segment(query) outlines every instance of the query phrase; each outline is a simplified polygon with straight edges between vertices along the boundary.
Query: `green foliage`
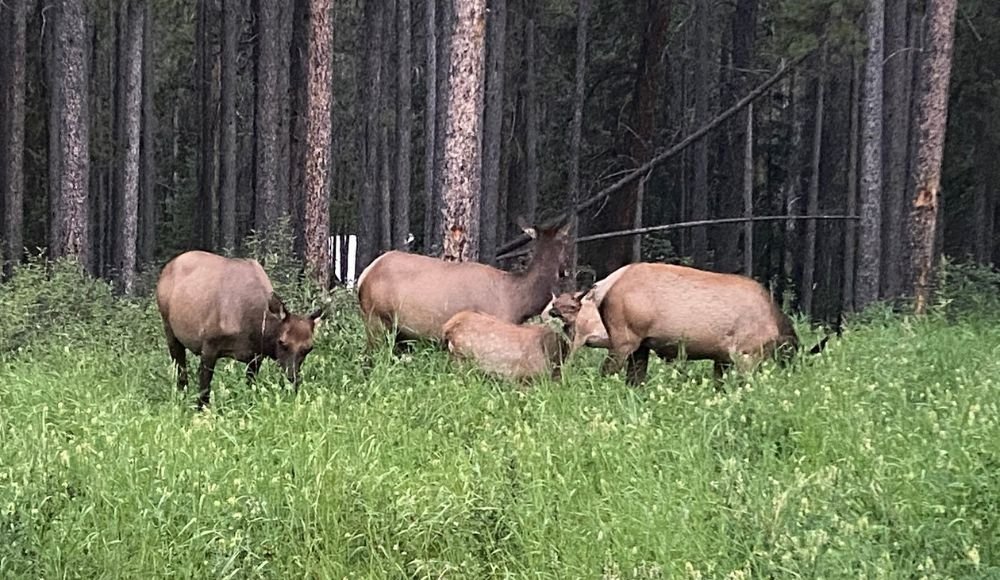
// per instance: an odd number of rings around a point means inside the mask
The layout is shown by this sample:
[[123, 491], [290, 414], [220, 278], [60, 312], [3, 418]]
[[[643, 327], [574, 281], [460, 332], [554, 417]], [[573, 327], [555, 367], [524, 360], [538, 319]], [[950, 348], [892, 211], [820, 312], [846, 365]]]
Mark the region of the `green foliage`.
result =
[[[995, 393], [1000, 372], [1000, 324], [992, 317], [886, 319], [883, 324], [853, 325], [822, 354], [785, 369], [768, 364], [754, 374], [727, 378], [727, 394], [714, 394], [708, 364], [652, 365], [649, 385], [636, 391], [596, 373], [599, 352], [580, 352], [565, 371], [565, 382], [518, 390], [448, 362], [443, 353], [422, 347], [399, 359], [380, 356], [367, 378], [360, 370], [362, 333], [350, 292], [306, 361], [304, 389], [295, 397], [269, 362], [255, 387], [246, 386], [239, 363], [222, 362], [215, 377], [212, 408], [201, 414], [189, 410], [193, 392], [177, 395], [155, 308], [149, 297], [125, 303], [66, 263], [50, 268], [34, 260], [0, 289], [0, 338], [6, 346], [20, 328], [19, 346], [0, 360], [0, 577], [376, 577], [837, 578], [995, 578], [1000, 535], [995, 512], [1000, 499], [1000, 426]], [[982, 281], [957, 282], [948, 268], [941, 296], [965, 293]]]
[[974, 318], [988, 316], [1000, 310], [1000, 272], [992, 268], [968, 262], [958, 262], [945, 257], [940, 260], [936, 273], [936, 286], [934, 310], [951, 318], [961, 317], [966, 318]]

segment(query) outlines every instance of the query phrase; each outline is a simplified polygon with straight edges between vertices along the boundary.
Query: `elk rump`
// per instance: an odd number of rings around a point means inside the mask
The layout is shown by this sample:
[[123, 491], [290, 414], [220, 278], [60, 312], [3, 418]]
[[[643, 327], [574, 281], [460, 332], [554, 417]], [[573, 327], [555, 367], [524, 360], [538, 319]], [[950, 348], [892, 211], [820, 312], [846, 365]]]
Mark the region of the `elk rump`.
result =
[[561, 227], [543, 228], [523, 228], [534, 240], [534, 255], [526, 270], [520, 273], [506, 272], [484, 264], [472, 262], [455, 262], [398, 251], [389, 251], [372, 262], [360, 275], [358, 285], [358, 298], [370, 350], [388, 332], [395, 330], [395, 341], [424, 338], [439, 342], [444, 336], [444, 325], [457, 313], [468, 310], [491, 316], [503, 322], [518, 324], [540, 313], [565, 274], [569, 225]]
[[593, 296], [608, 336], [609, 352], [602, 367], [603, 374], [617, 373], [627, 363], [627, 383], [634, 385], [645, 380], [650, 350], [666, 361], [675, 360], [682, 350], [689, 360], [714, 360], [717, 377], [730, 365], [746, 370], [778, 350], [795, 352], [800, 342], [790, 320], [780, 309], [762, 285], [750, 278], [741, 275], [714, 273], [684, 266], [653, 263], [634, 263], [608, 276], [615, 280]]
[[297, 390], [301, 379], [300, 370], [303, 360], [312, 349], [314, 333], [322, 319], [322, 309], [304, 317], [288, 312], [260, 264], [253, 259], [233, 259], [202, 251], [188, 251], [170, 260], [161, 271], [156, 290], [157, 304], [163, 321], [168, 349], [177, 369], [177, 386], [182, 390], [187, 387], [186, 350], [201, 357], [199, 380], [200, 387], [199, 408], [209, 403], [211, 383], [216, 361], [221, 358], [231, 358], [248, 364], [247, 379], [252, 382], [264, 357], [276, 360]]
[[447, 321], [443, 329], [445, 343], [450, 354], [454, 359], [471, 361], [488, 374], [513, 380], [528, 381], [549, 374], [557, 381], [560, 377], [562, 364], [572, 350], [571, 341], [575, 318], [580, 309], [579, 298], [572, 294], [564, 294], [552, 302], [547, 308], [547, 314], [554, 319], [558, 319], [561, 328], [555, 328], [553, 324], [513, 324], [484, 313], [462, 310]]

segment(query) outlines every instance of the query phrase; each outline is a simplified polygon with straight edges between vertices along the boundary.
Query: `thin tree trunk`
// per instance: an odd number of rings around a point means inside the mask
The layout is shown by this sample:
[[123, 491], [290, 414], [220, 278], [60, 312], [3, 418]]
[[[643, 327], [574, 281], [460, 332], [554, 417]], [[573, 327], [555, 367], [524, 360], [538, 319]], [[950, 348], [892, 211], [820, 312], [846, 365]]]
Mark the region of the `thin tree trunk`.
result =
[[222, 249], [231, 251], [236, 249], [236, 208], [237, 170], [236, 166], [237, 130], [236, 102], [237, 84], [236, 75], [239, 26], [238, 0], [222, 0], [222, 31], [220, 113], [220, 194], [220, 238], [219, 243]]
[[948, 92], [950, 80], [955, 14], [958, 0], [927, 0], [926, 15], [928, 19], [927, 40], [921, 65], [921, 87], [919, 93], [920, 104], [918, 121], [919, 143], [916, 158], [915, 188], [910, 216], [910, 245], [913, 275], [914, 309], [917, 314], [924, 314], [929, 301], [933, 279], [934, 245], [938, 214], [940, 178], [948, 111]]
[[438, 38], [436, 116], [434, 163], [434, 205], [432, 214], [433, 220], [434, 234], [431, 238], [430, 254], [439, 255], [443, 254], [442, 239], [440, 232], [442, 227], [443, 195], [445, 187], [445, 151], [450, 95], [451, 46], [456, 17], [453, 2], [445, 0], [439, 7], [438, 16], [440, 21]]
[[489, 32], [487, 47], [488, 55], [483, 150], [483, 193], [481, 225], [480, 229], [481, 239], [480, 257], [482, 262], [492, 265], [495, 261], [498, 227], [497, 221], [501, 157], [502, 132], [504, 103], [504, 82], [506, 43], [506, 25], [507, 15], [506, 0], [491, 0], [491, 5], [487, 17]]
[[88, 74], [86, 25], [87, 21], [86, 6], [84, 0], [63, 0], [57, 9], [55, 42], [58, 46], [57, 59], [50, 63], [57, 71], [58, 82], [53, 86], [55, 93], [52, 104], [56, 108], [53, 118], [56, 122], [49, 130], [55, 134], [56, 147], [52, 156], [57, 159], [54, 172], [50, 173], [54, 202], [53, 220], [50, 235], [50, 252], [53, 259], [74, 255], [83, 267], [88, 267], [90, 249], [88, 212], [89, 168], [89, 130], [87, 96]]
[[143, 267], [151, 265], [154, 259], [157, 227], [156, 156], [156, 125], [154, 101], [155, 91], [155, 82], [154, 65], [155, 59], [153, 39], [153, 7], [148, 3], [143, 3], [142, 65], [142, 123], [140, 204], [141, 202], [140, 244], [139, 259]]
[[534, 224], [537, 212], [539, 180], [538, 147], [539, 120], [537, 91], [536, 52], [536, 24], [533, 16], [529, 16], [526, 20], [525, 41], [525, 152], [525, 187], [524, 194], [523, 217], [529, 224]]
[[425, 73], [424, 144], [424, 217], [422, 247], [425, 254], [431, 254], [432, 240], [435, 236], [436, 199], [435, 192], [435, 155], [437, 108], [437, 45], [435, 0], [425, 0], [425, 33], [426, 37], [425, 50], [426, 54]]
[[288, 208], [295, 236], [294, 253], [305, 258], [305, 173], [307, 141], [308, 71], [309, 0], [294, 0], [293, 30], [291, 44], [290, 101], [290, 131]]
[[120, 78], [123, 85], [123, 101], [119, 103], [123, 139], [120, 162], [120, 182], [118, 189], [116, 225], [115, 262], [116, 277], [119, 290], [126, 295], [131, 295], [134, 290], [137, 258], [136, 254], [139, 193], [139, 180], [142, 98], [142, 56], [143, 36], [142, 7], [133, 2], [127, 2], [122, 5], [125, 27], [121, 34], [124, 41], [121, 64], [122, 68]]
[[212, 4], [215, 0], [202, 0], [198, 3], [199, 21], [197, 36], [198, 48], [199, 91], [200, 101], [199, 118], [197, 124], [200, 128], [199, 155], [197, 220], [199, 224], [198, 232], [199, 246], [204, 249], [213, 249], [215, 236], [214, 223], [216, 191], [214, 153], [214, 134], [213, 130], [215, 109], [212, 96], [213, 67], [210, 48], [212, 12]]
[[359, 237], [357, 267], [359, 272], [373, 260], [378, 252], [379, 241], [378, 232], [379, 191], [378, 186], [378, 162], [379, 120], [378, 116], [381, 88], [381, 54], [382, 46], [379, 40], [380, 36], [383, 8], [380, 2], [365, 2], [364, 13], [364, 28], [367, 41], [365, 49], [365, 64], [362, 100], [364, 109], [364, 172], [360, 204]]
[[[801, 160], [802, 126], [799, 117], [802, 96], [799, 91], [798, 74], [792, 71], [789, 82], [789, 97], [788, 118], [791, 128], [789, 155], [787, 175], [784, 187], [784, 195], [785, 215], [794, 216], [799, 215], [802, 158]], [[796, 251], [799, 246], [797, 228], [795, 220], [789, 220], [784, 223], [783, 242], [783, 281], [789, 287], [794, 287], [796, 258]]]
[[[4, 162], [0, 170], [3, 176], [1, 197], [3, 210], [2, 237], [5, 247], [0, 249], [0, 259], [3, 263], [2, 275], [9, 275], [13, 265], [20, 261], [23, 251], [24, 159], [25, 133], [26, 24], [27, 0], [13, 0], [9, 8], [9, 42], [4, 64], [6, 73], [3, 80], [5, 85], [0, 90], [6, 92], [6, 105], [3, 110], [3, 119], [0, 123], [0, 139], [4, 144], [2, 157]], [[5, 98], [0, 91], [0, 100]]]
[[311, 0], [309, 24], [308, 91], [307, 148], [306, 156], [305, 245], [306, 263], [316, 281], [326, 287], [329, 280], [329, 239], [330, 235], [329, 214], [329, 179], [332, 129], [331, 130], [333, 37], [332, 0]]
[[256, 149], [255, 210], [255, 230], [266, 239], [275, 225], [281, 213], [279, 172], [288, 168], [280, 166], [281, 154], [281, 113], [286, 94], [280, 92], [281, 36], [283, 3], [262, 0], [258, 4], [258, 56], [256, 72], [256, 116], [255, 145]]
[[869, 0], [866, 14], [868, 46], [865, 69], [863, 116], [861, 192], [861, 221], [859, 263], [856, 284], [856, 304], [859, 309], [863, 309], [878, 299], [881, 267], [881, 241], [882, 147], [882, 116], [883, 84], [882, 79], [884, 6], [883, 0]]
[[[850, 102], [849, 143], [849, 156], [847, 172], [847, 186], [846, 215], [855, 215], [857, 211], [858, 157], [861, 70], [856, 59], [851, 58], [851, 72], [852, 76]], [[844, 265], [842, 299], [843, 309], [848, 312], [853, 312], [855, 303], [855, 281], [856, 223], [852, 220], [848, 220], [845, 225], [844, 252]]]
[[448, 112], [445, 138], [442, 199], [443, 203], [442, 226], [443, 252], [445, 259], [457, 261], [477, 261], [479, 252], [479, 233], [482, 142], [483, 84], [485, 69], [485, 0], [460, 0], [455, 4], [456, 16], [450, 47]]
[[[393, 248], [392, 241], [392, 198], [391, 153], [389, 149], [388, 127], [383, 123], [378, 129], [378, 144], [379, 174], [378, 186], [380, 195], [379, 204], [379, 228], [380, 238], [379, 249], [384, 252]], [[387, 99], [382, 99], [383, 106], [390, 106]], [[383, 87], [383, 93], [388, 88]]]
[[[578, 0], [577, 15], [576, 48], [573, 105], [573, 114], [570, 131], [570, 162], [568, 184], [573, 212], [571, 216], [572, 223], [571, 230], [574, 236], [579, 234], [579, 219], [575, 209], [580, 200], [581, 188], [581, 180], [580, 176], [583, 133], [583, 118], [586, 94], [586, 86], [588, 27], [590, 8], [590, 0]], [[578, 254], [576, 244], [570, 244], [569, 251], [570, 279], [575, 287], [578, 261]]]
[[[822, 159], [822, 149], [826, 84], [826, 65], [825, 48], [823, 48], [820, 58], [820, 69], [817, 81], [817, 88], [812, 149], [811, 172], [806, 214], [815, 215], [818, 211], [820, 180], [820, 163]], [[813, 314], [813, 301], [816, 260], [816, 241], [817, 225], [814, 220], [807, 220], [806, 225], [806, 240], [801, 289], [801, 311], [808, 315]]]
[[[753, 217], [754, 164], [753, 153], [753, 105], [751, 102], [746, 111], [746, 128], [744, 154], [743, 187], [744, 217], [749, 218]], [[743, 275], [753, 277], [754, 250], [753, 223], [748, 221], [744, 225]]]
[[909, 6], [909, 0], [887, 0], [885, 19], [885, 59], [883, 161], [883, 190], [882, 257], [882, 297], [895, 298], [901, 293], [903, 284], [902, 276], [903, 246], [906, 234], [905, 229], [904, 209], [906, 204], [908, 139], [910, 128], [910, 105], [911, 73], [907, 51], [908, 38], [907, 25]]
[[380, 38], [388, 40], [381, 52], [382, 64], [380, 99], [379, 148], [380, 234], [380, 250], [387, 251], [393, 249], [392, 231], [393, 225], [392, 189], [393, 179], [392, 151], [389, 137], [393, 130], [393, 123], [396, 112], [393, 102], [393, 82], [396, 77], [392, 64], [392, 43], [394, 23], [396, 13], [395, 0], [383, 0], [382, 32]]
[[410, 234], [410, 206], [412, 143], [412, 70], [411, 47], [411, 0], [397, 0], [397, 31], [398, 47], [397, 58], [398, 62], [396, 138], [397, 156], [393, 222], [393, 248], [403, 250], [408, 247], [407, 241]]
[[[708, 99], [709, 95], [709, 20], [711, 16], [711, 10], [708, 2], [696, 2], [694, 13], [695, 56], [694, 121], [695, 126], [702, 126], [709, 121]], [[703, 138], [694, 143], [693, 184], [691, 216], [694, 221], [708, 219], [708, 139]], [[692, 258], [695, 266], [706, 267], [708, 260], [708, 238], [706, 228], [696, 228], [691, 233]]]

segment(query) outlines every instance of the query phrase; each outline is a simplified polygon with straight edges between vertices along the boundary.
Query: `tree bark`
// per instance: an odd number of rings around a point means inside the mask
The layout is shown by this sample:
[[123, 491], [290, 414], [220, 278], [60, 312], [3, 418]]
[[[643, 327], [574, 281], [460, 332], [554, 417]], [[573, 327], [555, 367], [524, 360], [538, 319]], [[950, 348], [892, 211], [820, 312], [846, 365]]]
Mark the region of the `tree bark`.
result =
[[[577, 15], [576, 48], [573, 105], [573, 114], [570, 131], [570, 162], [568, 184], [571, 204], [573, 209], [571, 230], [574, 236], [579, 235], [579, 220], [576, 210], [581, 195], [581, 180], [580, 176], [583, 133], [583, 118], [586, 95], [586, 86], [588, 27], [590, 8], [590, 0], [578, 0]], [[568, 262], [570, 266], [570, 279], [575, 286], [578, 260], [578, 252], [576, 244], [570, 244]]]
[[536, 24], [534, 16], [535, 9], [531, 9], [531, 13], [526, 20], [525, 39], [525, 143], [525, 185], [522, 212], [522, 217], [530, 224], [535, 224], [538, 202], [539, 174], [538, 151], [539, 115], [538, 109], [536, 55]]
[[[711, 16], [711, 9], [708, 2], [696, 2], [694, 13], [695, 54], [694, 121], [695, 126], [701, 126], [709, 121], [708, 101], [709, 97], [709, 20]], [[708, 219], [708, 140], [703, 138], [694, 144], [693, 176], [693, 187], [691, 205], [691, 217], [695, 221]], [[706, 267], [708, 260], [708, 237], [706, 228], [696, 228], [691, 233], [691, 244], [693, 264], [698, 267]]]
[[397, 58], [398, 64], [396, 138], [397, 142], [396, 175], [393, 220], [393, 247], [404, 251], [408, 246], [407, 241], [410, 234], [410, 205], [412, 146], [412, 70], [411, 47], [411, 0], [397, 0], [397, 39], [398, 45]]
[[[787, 110], [791, 133], [787, 174], [784, 186], [784, 196], [785, 215], [794, 216], [799, 215], [802, 159], [801, 161], [802, 124], [799, 118], [799, 112], [802, 96], [799, 90], [798, 74], [792, 73], [789, 82], [789, 105]], [[789, 287], [794, 287], [796, 264], [796, 251], [799, 246], [799, 237], [795, 220], [789, 220], [784, 223], [783, 242], [783, 281]]]
[[[849, 155], [847, 173], [846, 214], [855, 215], [857, 211], [858, 157], [861, 69], [856, 59], [851, 58], [851, 86], [849, 124]], [[848, 312], [853, 312], [855, 305], [855, 285], [856, 223], [850, 220], [845, 225], [843, 278], [842, 299], [843, 309]]]
[[119, 104], [118, 112], [121, 116], [122, 137], [119, 175], [120, 182], [117, 188], [116, 218], [115, 275], [119, 291], [130, 296], [134, 290], [136, 271], [137, 228], [138, 218], [142, 97], [142, 59], [143, 33], [142, 8], [134, 2], [125, 2], [121, 8], [124, 14], [125, 28], [122, 32], [124, 43], [121, 63], [122, 68], [120, 78], [123, 83], [122, 100]]
[[450, 51], [448, 112], [444, 147], [442, 228], [443, 252], [445, 259], [457, 261], [477, 261], [479, 252], [479, 235], [483, 100], [485, 20], [485, 0], [458, 0], [455, 4], [456, 12]]
[[958, 0], [928, 0], [926, 11], [928, 22], [927, 37], [921, 67], [921, 82], [918, 123], [919, 143], [916, 155], [915, 191], [910, 212], [910, 246], [913, 276], [914, 309], [917, 314], [923, 314], [926, 310], [931, 294], [939, 197], [941, 162], [943, 156], [948, 110], [948, 92], [950, 80], [955, 14]]
[[214, 67], [210, 48], [214, 0], [200, 0], [198, 4], [199, 18], [197, 35], [198, 49], [198, 79], [200, 105], [198, 125], [200, 129], [199, 152], [197, 221], [199, 225], [198, 229], [199, 247], [210, 250], [214, 248], [216, 195], [217, 185], [215, 181], [214, 143], [215, 107], [212, 88]]
[[365, 64], [362, 100], [364, 111], [364, 172], [360, 204], [359, 235], [357, 267], [359, 272], [375, 258], [378, 252], [379, 239], [378, 235], [379, 203], [378, 174], [379, 108], [381, 88], [381, 54], [382, 46], [379, 42], [383, 9], [381, 2], [365, 2], [364, 11], [364, 28], [367, 41], [365, 49]]
[[23, 253], [24, 162], [25, 131], [26, 25], [27, 0], [13, 0], [8, 9], [9, 15], [8, 27], [9, 41], [3, 65], [5, 69], [4, 87], [0, 88], [0, 100], [5, 101], [0, 129], [0, 139], [4, 144], [2, 154], [3, 163], [0, 172], [3, 176], [0, 185], [3, 211], [2, 236], [5, 247], [0, 248], [0, 260], [3, 264], [2, 275], [9, 275], [13, 265], [19, 262]]
[[380, 228], [380, 250], [385, 251], [393, 249], [392, 231], [393, 227], [393, 195], [392, 191], [393, 177], [392, 150], [390, 146], [390, 136], [393, 132], [396, 110], [393, 104], [393, 82], [396, 77], [392, 64], [391, 42], [396, 12], [394, 0], [383, 0], [382, 32], [380, 38], [388, 40], [381, 52], [382, 68], [379, 107], [380, 112], [379, 135], [379, 154]]
[[[746, 111], [746, 127], [744, 151], [743, 186], [744, 217], [749, 218], [753, 217], [754, 164], [753, 153], [753, 105], [751, 102]], [[753, 223], [748, 221], [744, 226], [743, 274], [748, 277], [753, 277], [754, 252]]]
[[450, 91], [451, 48], [456, 18], [454, 1], [444, 0], [439, 7], [438, 16], [439, 22], [436, 92], [436, 104], [434, 156], [434, 205], [432, 211], [434, 234], [431, 238], [431, 246], [428, 253], [432, 255], [440, 255], [443, 251], [441, 234], [442, 222], [445, 163], [445, 150], [449, 108]]
[[498, 228], [498, 204], [501, 160], [501, 152], [504, 99], [504, 82], [506, 43], [506, 25], [507, 15], [506, 0], [492, 0], [487, 18], [489, 35], [487, 44], [488, 54], [485, 112], [483, 144], [483, 192], [481, 224], [480, 228], [481, 240], [480, 256], [482, 263], [495, 264]]
[[[820, 181], [820, 163], [822, 159], [822, 148], [824, 124], [824, 115], [826, 84], [826, 60], [824, 47], [821, 54], [817, 82], [816, 103], [814, 115], [814, 125], [812, 149], [811, 172], [806, 214], [814, 215], [818, 212]], [[817, 225], [814, 220], [807, 220], [806, 225], [806, 238], [802, 280], [800, 292], [801, 300], [801, 310], [808, 315], [813, 314], [813, 288], [815, 281], [816, 251], [816, 239]]]
[[153, 7], [148, 3], [143, 3], [142, 8], [143, 33], [142, 38], [142, 140], [141, 144], [140, 227], [139, 261], [143, 267], [151, 265], [154, 259], [157, 235], [156, 150], [156, 125], [154, 99], [155, 93], [155, 73], [154, 68], [155, 56], [153, 40]]
[[256, 233], [267, 239], [281, 214], [279, 172], [288, 168], [280, 166], [281, 152], [281, 119], [285, 94], [280, 91], [281, 38], [283, 3], [261, 0], [258, 4], [258, 56], [256, 72], [256, 106], [255, 155], [256, 163], [255, 186], [255, 215], [254, 222]]
[[908, 48], [907, 22], [909, 10], [909, 0], [887, 0], [885, 19], [884, 107], [883, 164], [883, 195], [882, 254], [881, 293], [884, 298], [895, 298], [901, 294], [903, 283], [903, 245], [906, 237], [904, 212], [907, 187], [907, 161], [910, 125], [910, 95], [912, 83], [912, 75], [907, 52]]
[[332, 0], [310, 0], [308, 75], [308, 101], [306, 166], [305, 235], [305, 251], [306, 263], [315, 280], [324, 286], [329, 283], [329, 238], [330, 234], [329, 215], [329, 180], [331, 145], [332, 79], [333, 41]]
[[425, 254], [431, 254], [432, 240], [435, 236], [436, 197], [435, 192], [435, 157], [437, 106], [437, 51], [436, 0], [425, 0], [425, 51], [426, 55], [425, 70], [424, 129], [424, 217], [422, 247]]
[[882, 76], [884, 7], [883, 0], [868, 0], [866, 19], [868, 49], [866, 57], [862, 127], [862, 144], [863, 148], [861, 182], [861, 221], [859, 261], [856, 283], [856, 304], [859, 309], [863, 309], [878, 299], [881, 267], [881, 237], [882, 153], [882, 131], [883, 80]]
[[291, 42], [290, 79], [290, 139], [289, 164], [288, 209], [295, 237], [294, 251], [297, 256], [305, 257], [305, 198], [306, 194], [305, 173], [307, 143], [308, 91], [308, 37], [310, 32], [309, 13], [309, 0], [294, 0], [292, 37]]
[[50, 252], [53, 259], [74, 255], [83, 267], [88, 267], [90, 249], [88, 207], [89, 175], [89, 109], [86, 101], [88, 93], [88, 77], [87, 44], [90, 38], [86, 33], [87, 14], [84, 0], [63, 0], [57, 7], [55, 42], [58, 46], [56, 60], [50, 63], [57, 71], [58, 81], [54, 87], [55, 94], [51, 106], [55, 107], [54, 119], [57, 123], [49, 129], [54, 133], [57, 146], [53, 151], [56, 171], [50, 173], [54, 204], [53, 219], [50, 234]]
[[221, 129], [220, 142], [220, 208], [219, 212], [220, 228], [219, 245], [225, 250], [233, 251], [236, 246], [236, 207], [237, 173], [236, 165], [237, 131], [236, 99], [237, 87], [236, 73], [239, 25], [238, 0], [222, 0], [222, 42], [221, 61], [220, 124]]

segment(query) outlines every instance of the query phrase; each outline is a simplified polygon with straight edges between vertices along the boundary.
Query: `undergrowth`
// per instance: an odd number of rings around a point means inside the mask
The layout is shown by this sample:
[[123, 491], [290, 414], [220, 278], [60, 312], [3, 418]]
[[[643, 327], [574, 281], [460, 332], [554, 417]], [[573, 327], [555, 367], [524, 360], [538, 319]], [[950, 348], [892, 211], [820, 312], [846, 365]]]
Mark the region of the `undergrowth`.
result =
[[1000, 372], [1000, 329], [986, 289], [997, 280], [981, 270], [948, 269], [933, 314], [919, 319], [876, 307], [851, 322], [823, 353], [783, 369], [769, 364], [752, 374], [728, 376], [725, 393], [716, 395], [706, 363], [652, 364], [649, 383], [639, 390], [597, 373], [602, 351], [584, 351], [572, 360], [561, 384], [546, 381], [526, 390], [486, 378], [425, 345], [398, 359], [383, 351], [367, 377], [361, 370], [362, 333], [352, 293], [340, 290], [330, 299], [290, 277], [280, 280], [296, 311], [322, 301], [334, 312], [304, 366], [305, 382], [296, 397], [273, 364], [267, 363], [256, 386], [246, 386], [239, 363], [222, 361], [214, 381], [212, 406], [201, 414], [190, 409], [195, 392], [177, 393], [152, 297], [123, 300], [70, 265], [34, 261], [0, 290], [0, 577], [429, 578], [992, 578], [1000, 576], [1000, 438], [996, 392]]

